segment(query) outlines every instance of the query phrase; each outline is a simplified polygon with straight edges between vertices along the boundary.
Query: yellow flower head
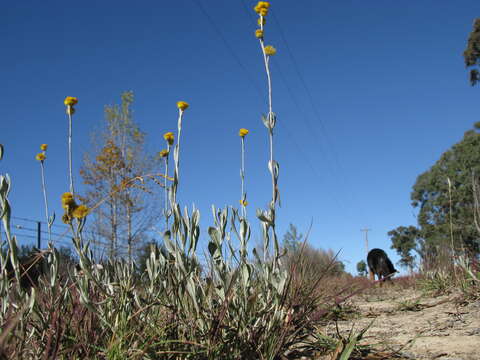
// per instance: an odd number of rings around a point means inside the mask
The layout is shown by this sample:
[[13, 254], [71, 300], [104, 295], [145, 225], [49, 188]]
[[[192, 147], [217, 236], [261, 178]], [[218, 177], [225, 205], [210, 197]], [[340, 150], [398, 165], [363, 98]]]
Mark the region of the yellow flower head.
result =
[[239, 136], [243, 138], [244, 137], [249, 133], [249, 130], [244, 128], [241, 128], [239, 131]]
[[77, 104], [78, 103], [78, 99], [75, 97], [73, 97], [67, 96], [64, 101], [64, 104], [67, 106], [73, 106]]
[[177, 103], [177, 107], [181, 110], [183, 111], [187, 109], [189, 106], [189, 104], [187, 102], [183, 101], [178, 101]]
[[169, 151], [165, 149], [164, 149], [159, 152], [159, 156], [163, 158], [167, 157], [169, 155]]
[[39, 161], [43, 162], [46, 158], [45, 154], [41, 153], [38, 153], [35, 158], [36, 158], [37, 161]]
[[42, 151], [46, 151], [48, 147], [48, 145], [46, 144], [41, 144], [40, 148]]
[[271, 56], [275, 55], [276, 54], [276, 50], [273, 46], [269, 45], [265, 46], [265, 51], [266, 55]]
[[259, 17], [257, 21], [257, 22], [259, 26], [267, 24], [266, 23], [266, 19], [263, 17]]
[[73, 217], [79, 219], [81, 219], [87, 216], [90, 210], [86, 205], [80, 205], [74, 209], [72, 213]]
[[260, 1], [258, 2], [258, 6], [260, 6], [260, 7], [268, 9], [270, 7], [270, 3], [266, 1]]
[[174, 134], [172, 132], [168, 132], [163, 135], [164, 139], [168, 142], [169, 145], [173, 145], [174, 141]]
[[[265, 1], [259, 1], [255, 7], [254, 6], [254, 11], [259, 14], [261, 14], [262, 9], [264, 9], [268, 11], [269, 6], [270, 8], [270, 3]], [[262, 16], [264, 16], [263, 14]]]
[[75, 206], [75, 201], [72, 194], [73, 193], [67, 192], [63, 194], [61, 198], [63, 208], [72, 207], [74, 204]]
[[243, 206], [247, 206], [248, 205], [248, 201], [244, 200], [239, 200], [240, 204]]
[[255, 36], [260, 39], [263, 38], [264, 34], [263, 30], [259, 29], [258, 28], [255, 32]]
[[266, 8], [261, 8], [259, 14], [264, 17], [268, 14], [268, 9]]

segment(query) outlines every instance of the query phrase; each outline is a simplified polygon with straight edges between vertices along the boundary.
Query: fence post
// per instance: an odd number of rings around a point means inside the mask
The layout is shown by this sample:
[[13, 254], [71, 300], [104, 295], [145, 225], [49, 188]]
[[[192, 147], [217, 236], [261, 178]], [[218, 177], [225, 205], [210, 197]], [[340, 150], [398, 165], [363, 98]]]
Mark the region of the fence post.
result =
[[41, 223], [39, 220], [37, 223], [37, 248], [40, 249], [41, 249]]

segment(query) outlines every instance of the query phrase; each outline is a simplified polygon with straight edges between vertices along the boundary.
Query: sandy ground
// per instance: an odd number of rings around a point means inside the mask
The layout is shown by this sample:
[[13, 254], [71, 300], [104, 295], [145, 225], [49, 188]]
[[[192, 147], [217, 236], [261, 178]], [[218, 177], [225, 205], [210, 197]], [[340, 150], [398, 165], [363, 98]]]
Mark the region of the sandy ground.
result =
[[[343, 307], [352, 310], [351, 319], [339, 321], [338, 326], [341, 334], [345, 336], [350, 332], [352, 325], [357, 332], [373, 322], [359, 344], [368, 345], [379, 353], [395, 354], [382, 357], [371, 357], [377, 359], [427, 359], [450, 360], [480, 360], [480, 300], [466, 302], [462, 296], [454, 293], [438, 296], [426, 296], [419, 291], [410, 289], [406, 290], [393, 287], [383, 287], [370, 290], [349, 300]], [[325, 332], [330, 335], [337, 334], [336, 326], [332, 323], [326, 326]]]

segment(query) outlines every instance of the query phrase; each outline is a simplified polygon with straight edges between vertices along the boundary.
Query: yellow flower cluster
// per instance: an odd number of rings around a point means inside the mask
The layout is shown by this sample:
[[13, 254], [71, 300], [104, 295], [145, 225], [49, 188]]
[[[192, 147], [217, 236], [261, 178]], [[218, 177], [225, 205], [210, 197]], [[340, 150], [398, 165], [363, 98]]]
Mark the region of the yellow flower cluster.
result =
[[167, 157], [169, 155], [169, 151], [165, 149], [164, 149], [159, 152], [159, 156], [163, 158]]
[[77, 104], [78, 103], [78, 99], [75, 97], [73, 97], [67, 96], [64, 101], [64, 104], [67, 106], [73, 106]]
[[70, 207], [72, 207], [76, 205], [75, 201], [73, 197], [72, 193], [68, 192], [63, 193], [61, 198], [62, 206], [62, 207], [67, 210]]
[[187, 102], [183, 101], [178, 101], [177, 103], [177, 107], [181, 110], [183, 111], [187, 109], [189, 106], [189, 104]]
[[168, 132], [163, 135], [164, 139], [168, 142], [169, 145], [173, 145], [174, 141], [174, 134], [172, 132]]
[[[255, 12], [259, 14], [260, 16], [258, 19], [258, 24], [261, 28], [260, 29], [256, 29], [255, 34], [256, 38], [258, 38], [262, 43], [262, 47], [263, 45], [264, 32], [263, 27], [266, 22], [265, 17], [268, 13], [268, 9], [270, 8], [270, 3], [265, 1], [259, 1], [255, 7], [254, 8]], [[273, 46], [269, 45], [264, 47], [264, 52], [265, 50], [265, 55], [270, 56], [272, 56], [276, 54], [276, 50]]]
[[75, 112], [75, 110], [73, 106], [77, 104], [78, 103], [78, 99], [75, 97], [73, 97], [67, 96], [64, 101], [64, 103], [67, 107], [67, 109], [66, 111], [68, 115], [73, 115]]
[[239, 136], [243, 138], [244, 137], [249, 133], [249, 130], [244, 128], [241, 128], [239, 131]]
[[87, 206], [82, 204], [75, 208], [72, 213], [73, 217], [78, 219], [82, 219], [87, 216], [90, 210]]
[[46, 159], [45, 151], [47, 150], [48, 145], [46, 144], [42, 144], [41, 143], [40, 148], [42, 151], [42, 152], [37, 154], [35, 157], [36, 160], [42, 162]]
[[265, 1], [259, 1], [255, 7], [254, 6], [254, 11], [263, 17], [264, 17], [268, 14], [268, 10], [270, 6], [270, 3]]
[[86, 205], [77, 205], [71, 192], [66, 192], [61, 196], [62, 207], [65, 211], [64, 215], [62, 216], [62, 220], [67, 224], [71, 223], [72, 218], [82, 219], [87, 216], [90, 210]]
[[276, 50], [273, 46], [269, 45], [266, 45], [264, 49], [265, 49], [265, 54], [269, 56], [272, 56], [276, 54]]

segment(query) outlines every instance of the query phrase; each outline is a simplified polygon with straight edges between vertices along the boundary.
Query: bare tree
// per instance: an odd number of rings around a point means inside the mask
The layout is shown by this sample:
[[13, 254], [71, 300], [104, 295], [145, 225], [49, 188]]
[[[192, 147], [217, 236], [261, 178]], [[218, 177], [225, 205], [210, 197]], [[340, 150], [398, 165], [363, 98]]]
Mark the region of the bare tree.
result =
[[124, 92], [121, 97], [121, 105], [105, 106], [105, 129], [99, 137], [94, 135], [94, 143], [101, 144], [90, 154], [85, 154], [81, 174], [84, 182], [87, 186], [87, 191], [82, 200], [92, 207], [97, 207], [93, 213], [94, 222], [90, 224], [90, 229], [95, 235], [97, 245], [107, 246], [109, 258], [116, 258], [120, 256], [127, 256], [129, 261], [133, 260], [135, 249], [141, 245], [143, 239], [147, 238], [146, 234], [161, 217], [161, 205], [158, 181], [154, 181], [160, 165], [158, 157], [147, 154], [144, 148], [145, 136], [133, 120], [131, 106], [133, 102], [133, 92]]

